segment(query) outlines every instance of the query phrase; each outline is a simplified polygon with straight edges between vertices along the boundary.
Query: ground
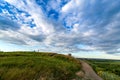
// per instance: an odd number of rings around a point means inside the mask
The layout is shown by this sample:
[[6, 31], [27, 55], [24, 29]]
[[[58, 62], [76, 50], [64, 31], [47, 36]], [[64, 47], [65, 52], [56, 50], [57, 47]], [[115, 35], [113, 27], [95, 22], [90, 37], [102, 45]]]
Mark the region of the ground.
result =
[[[89, 64], [84, 61], [80, 60], [82, 61], [80, 61], [82, 66], [82, 71], [77, 72], [76, 75], [80, 77], [84, 80], [104, 80], [102, 78], [98, 76]], [[74, 80], [76, 80], [75, 78]]]

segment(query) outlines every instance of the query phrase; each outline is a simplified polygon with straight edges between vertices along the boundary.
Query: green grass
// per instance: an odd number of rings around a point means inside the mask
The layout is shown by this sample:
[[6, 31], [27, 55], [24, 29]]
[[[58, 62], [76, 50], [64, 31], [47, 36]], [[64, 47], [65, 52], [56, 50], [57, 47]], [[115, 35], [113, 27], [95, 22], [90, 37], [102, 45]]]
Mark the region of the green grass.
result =
[[93, 68], [99, 76], [100, 76], [105, 80], [120, 80], [120, 61], [114, 60], [87, 60], [87, 61]]
[[76, 77], [75, 73], [80, 70], [81, 66], [79, 61], [71, 57], [59, 54], [52, 53], [36, 52], [0, 52], [0, 80], [70, 80]]
[[116, 75], [116, 74], [105, 71], [98, 71], [98, 75], [100, 76], [105, 80], [120, 80], [120, 76]]

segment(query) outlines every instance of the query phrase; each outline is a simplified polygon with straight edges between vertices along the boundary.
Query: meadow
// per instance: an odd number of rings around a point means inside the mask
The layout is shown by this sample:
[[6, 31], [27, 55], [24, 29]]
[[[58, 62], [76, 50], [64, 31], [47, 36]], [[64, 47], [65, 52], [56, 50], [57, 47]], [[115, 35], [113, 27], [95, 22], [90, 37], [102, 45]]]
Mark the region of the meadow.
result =
[[94, 60], [96, 59], [92, 60], [88, 59], [90, 60], [86, 60], [86, 62], [90, 64], [97, 74], [103, 78], [105, 80], [120, 80], [120, 60], [101, 60], [103, 59], [99, 60]]
[[72, 57], [63, 55], [61, 54], [52, 53], [38, 52], [0, 52], [0, 80], [73, 80], [71, 79], [78, 77], [75, 74], [76, 72], [80, 70], [81, 66], [79, 61]]

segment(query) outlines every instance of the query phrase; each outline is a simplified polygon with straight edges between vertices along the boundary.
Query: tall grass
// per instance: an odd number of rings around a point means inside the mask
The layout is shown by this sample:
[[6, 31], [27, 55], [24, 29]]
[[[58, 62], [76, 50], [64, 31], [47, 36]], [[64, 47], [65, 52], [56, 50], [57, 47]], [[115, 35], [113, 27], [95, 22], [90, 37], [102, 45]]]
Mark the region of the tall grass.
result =
[[78, 60], [75, 59], [71, 57], [54, 53], [50, 53], [36, 52], [1, 52], [0, 55], [0, 80], [70, 80], [76, 77], [75, 72], [79, 71], [81, 66]]
[[105, 80], [120, 80], [120, 77], [117, 75], [116, 74], [105, 71], [98, 71], [98, 75], [99, 75]]
[[105, 80], [120, 80], [120, 66], [119, 68], [120, 64], [120, 61], [106, 60], [87, 60], [87, 61], [93, 68], [96, 72], [96, 74], [97, 72], [99, 76], [100, 76]]

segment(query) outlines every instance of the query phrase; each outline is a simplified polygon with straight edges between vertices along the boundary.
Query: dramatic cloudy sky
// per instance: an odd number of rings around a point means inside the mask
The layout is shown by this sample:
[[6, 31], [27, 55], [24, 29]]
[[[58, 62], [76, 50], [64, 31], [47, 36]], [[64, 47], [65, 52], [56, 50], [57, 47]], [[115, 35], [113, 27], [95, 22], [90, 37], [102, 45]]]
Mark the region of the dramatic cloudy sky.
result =
[[79, 57], [99, 58], [103, 58], [120, 59], [120, 0], [0, 0], [0, 49], [4, 51], [8, 51], [27, 50], [34, 50], [47, 51], [63, 53], [72, 53], [74, 56]]

